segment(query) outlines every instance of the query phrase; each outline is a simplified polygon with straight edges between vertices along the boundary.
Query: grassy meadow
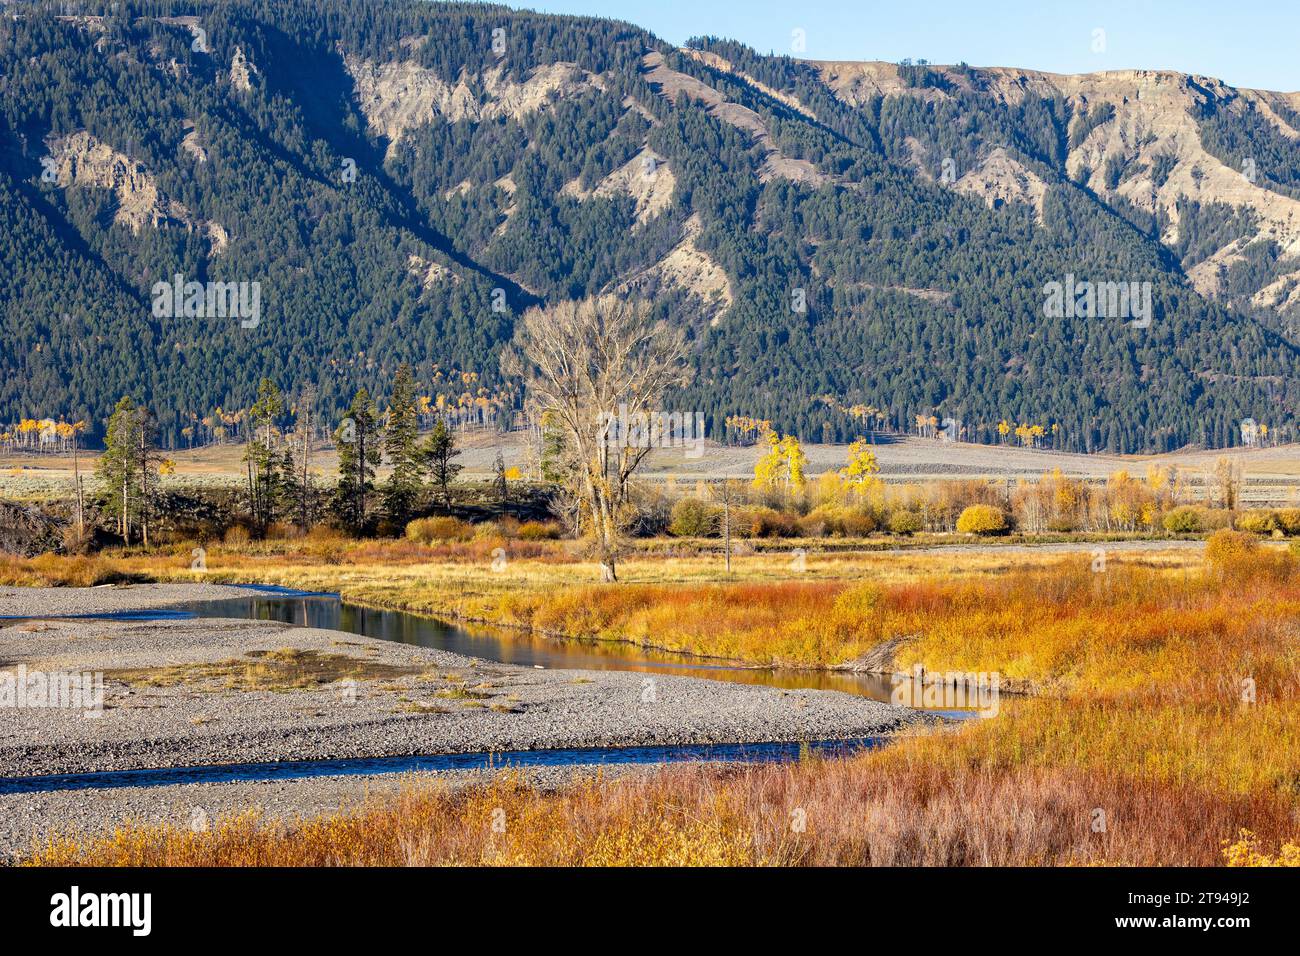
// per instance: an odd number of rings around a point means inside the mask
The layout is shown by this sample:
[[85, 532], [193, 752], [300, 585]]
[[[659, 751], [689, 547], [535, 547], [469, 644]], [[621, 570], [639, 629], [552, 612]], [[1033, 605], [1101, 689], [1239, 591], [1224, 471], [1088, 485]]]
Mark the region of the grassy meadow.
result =
[[[1290, 550], [1224, 531], [1201, 549], [1117, 551], [1098, 563], [1091, 554], [1047, 554], [1013, 550], [853, 552], [750, 551], [735, 557], [728, 577], [717, 554], [678, 543], [647, 542], [626, 558], [618, 585], [595, 585], [597, 571], [571, 542], [484, 539], [424, 546], [407, 540], [356, 542], [330, 536], [212, 547], [203, 554], [206, 571], [192, 570], [192, 548], [180, 545], [165, 553], [109, 552], [93, 558], [12, 559], [0, 568], [0, 581], [15, 584], [156, 580], [254, 581], [341, 592], [346, 600], [529, 628], [547, 634], [616, 640], [763, 665], [818, 667], [848, 663], [891, 641], [895, 669], [1000, 673], [1011, 689], [997, 717], [909, 736], [876, 753], [776, 767], [666, 769], [648, 778], [590, 781], [556, 792], [538, 791], [511, 777], [464, 791], [414, 787], [395, 801], [363, 803], [331, 818], [284, 824], [243, 817], [224, 820], [210, 833], [132, 826], [100, 839], [53, 842], [34, 851], [32, 862], [108, 864], [448, 863], [1075, 864], [1263, 864], [1296, 862], [1300, 852], [1300, 563]], [[498, 807], [509, 821], [503, 834], [488, 825]]]

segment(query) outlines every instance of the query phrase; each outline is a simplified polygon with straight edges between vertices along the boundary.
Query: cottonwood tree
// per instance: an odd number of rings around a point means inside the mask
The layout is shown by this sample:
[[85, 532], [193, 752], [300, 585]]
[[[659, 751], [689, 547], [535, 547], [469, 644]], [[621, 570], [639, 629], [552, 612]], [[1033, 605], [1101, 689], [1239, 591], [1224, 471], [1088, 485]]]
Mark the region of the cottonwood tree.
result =
[[645, 305], [609, 296], [531, 309], [521, 317], [513, 346], [502, 354], [504, 371], [522, 376], [530, 397], [541, 413], [552, 413], [577, 462], [571, 478], [589, 513], [603, 580], [617, 581], [616, 562], [620, 529], [626, 517], [629, 479], [648, 452], [650, 442], [610, 441], [610, 417], [625, 410], [630, 421], [660, 410], [666, 393], [687, 381], [686, 347], [681, 334], [652, 319]]
[[711, 487], [711, 494], [714, 500], [722, 505], [721, 530], [723, 538], [725, 567], [726, 573], [730, 576], [732, 569], [732, 554], [733, 508], [744, 501], [744, 493], [738, 482], [725, 479]]
[[755, 474], [752, 484], [755, 489], [766, 490], [781, 488], [786, 491], [801, 492], [806, 485], [806, 471], [807, 459], [796, 436], [788, 435], [781, 437], [774, 431], [767, 431], [765, 435], [768, 451], [758, 459], [755, 465]]
[[1214, 467], [1214, 480], [1216, 484], [1220, 501], [1223, 508], [1232, 511], [1237, 508], [1242, 481], [1243, 469], [1240, 459], [1221, 456], [1216, 461]]

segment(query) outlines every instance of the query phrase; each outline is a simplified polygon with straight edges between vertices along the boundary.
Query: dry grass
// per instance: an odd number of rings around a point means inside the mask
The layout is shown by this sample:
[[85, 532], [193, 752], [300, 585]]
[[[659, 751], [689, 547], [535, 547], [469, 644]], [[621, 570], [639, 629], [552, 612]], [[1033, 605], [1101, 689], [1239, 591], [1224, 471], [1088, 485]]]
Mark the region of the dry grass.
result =
[[[305, 539], [260, 541], [235, 546], [205, 545], [206, 573], [191, 570], [193, 542], [147, 552], [135, 549], [108, 552], [93, 561], [97, 584], [111, 579], [225, 583], [257, 582], [312, 590], [337, 591], [350, 602], [484, 622], [517, 621], [530, 598], [583, 588], [600, 580], [599, 566], [583, 557], [580, 545], [566, 541], [523, 541], [495, 536], [428, 546], [407, 540], [354, 541], [322, 529]], [[1062, 555], [1025, 552], [818, 551], [819, 542], [782, 541], [778, 550], [756, 550], [733, 557], [733, 573], [727, 577], [720, 555], [713, 551], [698, 552], [678, 541], [644, 541], [620, 566], [621, 590], [644, 585], [662, 585], [677, 590], [688, 586], [863, 581], [883, 584], [993, 577], [1055, 565], [1066, 559]], [[0, 584], [78, 583], [88, 574], [75, 563], [89, 560], [48, 556], [27, 560], [15, 558], [0, 566]], [[1145, 566], [1179, 569], [1199, 563], [1199, 556], [1184, 550], [1146, 552], [1134, 560]], [[798, 547], [807, 550], [802, 562], [793, 553]]]
[[1140, 783], [1116, 773], [1086, 774], [1025, 768], [1007, 772], [953, 771], [899, 751], [844, 760], [726, 770], [677, 766], [644, 780], [588, 781], [553, 794], [536, 791], [506, 773], [490, 784], [454, 793], [439, 787], [409, 788], [394, 800], [374, 801], [338, 815], [286, 824], [262, 821], [252, 814], [222, 820], [208, 833], [179, 828], [127, 826], [108, 836], [84, 841], [56, 840], [35, 848], [29, 862], [36, 865], [183, 866], [480, 865], [1069, 865], [1130, 864], [1216, 865], [1225, 862], [1224, 846], [1249, 821], [1257, 855], [1282, 854], [1296, 822], [1287, 803], [1275, 797], [1237, 797], [1211, 794], [1186, 785]]
[[86, 587], [143, 580], [147, 577], [125, 569], [120, 561], [102, 557], [42, 555], [27, 560], [0, 552], [0, 586]]
[[[495, 863], [518, 864], [1165, 864], [1198, 865], [1296, 862], [1300, 821], [1300, 571], [1288, 553], [1233, 543], [1212, 549], [1214, 564], [1190, 566], [1187, 555], [1110, 561], [1100, 574], [1080, 558], [983, 559], [980, 555], [856, 556], [824, 576], [791, 576], [763, 554], [738, 562], [737, 581], [723, 582], [707, 559], [629, 561], [621, 587], [572, 586], [576, 564], [549, 558], [518, 562], [509, 580], [469, 564], [317, 566], [280, 560], [281, 584], [328, 586], [395, 606], [465, 609], [542, 630], [616, 638], [758, 661], [832, 663], [900, 638], [897, 667], [921, 663], [932, 671], [996, 671], [1042, 693], [1036, 697], [1003, 701], [1000, 717], [900, 740], [885, 750], [853, 759], [745, 769], [673, 768], [648, 779], [592, 782], [554, 794], [535, 791], [512, 779], [465, 792], [411, 791], [394, 803], [368, 805], [340, 816], [286, 826], [241, 817], [205, 834], [137, 827], [100, 840], [61, 843], [39, 849], [36, 862], [244, 864]], [[504, 834], [491, 828], [498, 807], [507, 823]], [[806, 832], [791, 829], [792, 814], [801, 810]]]
[[313, 689], [347, 679], [391, 679], [418, 672], [419, 668], [386, 664], [362, 660], [350, 656], [290, 648], [271, 651], [250, 651], [245, 657], [213, 662], [197, 662], [142, 669], [125, 669], [106, 672], [106, 677], [139, 686], [158, 687], [190, 686], [228, 690], [284, 692]]
[[906, 669], [918, 663], [933, 671], [998, 671], [1007, 679], [1041, 690], [1118, 694], [1155, 687], [1178, 693], [1216, 693], [1248, 676], [1272, 692], [1288, 679], [1295, 662], [1292, 622], [1300, 612], [1300, 581], [1290, 572], [1244, 581], [1213, 572], [1182, 573], [1111, 561], [1104, 573], [1094, 573], [1087, 559], [1067, 558], [1041, 570], [891, 584], [825, 581], [730, 584], [641, 585], [519, 590], [500, 596], [492, 619], [549, 633], [617, 640], [763, 664], [814, 666], [853, 661], [888, 641], [902, 640], [895, 664]]

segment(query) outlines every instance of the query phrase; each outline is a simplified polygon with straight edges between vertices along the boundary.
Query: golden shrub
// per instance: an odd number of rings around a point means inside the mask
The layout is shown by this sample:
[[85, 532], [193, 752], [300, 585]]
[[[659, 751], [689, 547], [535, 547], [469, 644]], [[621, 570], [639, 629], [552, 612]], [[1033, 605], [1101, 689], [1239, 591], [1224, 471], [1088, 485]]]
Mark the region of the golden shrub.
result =
[[959, 516], [956, 526], [957, 531], [961, 533], [986, 535], [1003, 533], [1007, 528], [1006, 519], [1001, 509], [990, 505], [978, 504], [967, 507]]
[[1248, 511], [1241, 515], [1237, 523], [1239, 530], [1252, 534], [1263, 535], [1269, 534], [1278, 527], [1274, 514], [1270, 511], [1263, 509]]

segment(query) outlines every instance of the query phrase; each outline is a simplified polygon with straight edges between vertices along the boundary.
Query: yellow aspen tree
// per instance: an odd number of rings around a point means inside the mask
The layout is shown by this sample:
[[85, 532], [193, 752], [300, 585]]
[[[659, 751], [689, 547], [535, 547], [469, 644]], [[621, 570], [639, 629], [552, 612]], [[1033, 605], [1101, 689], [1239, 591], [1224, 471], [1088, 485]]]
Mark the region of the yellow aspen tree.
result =
[[856, 488], [864, 486], [877, 480], [875, 476], [881, 471], [876, 457], [864, 438], [859, 438], [850, 445], [846, 467], [840, 470], [840, 476], [846, 481]]
[[784, 457], [780, 440], [775, 431], [768, 431], [763, 434], [768, 450], [755, 462], [754, 478], [752, 484], [755, 489], [762, 490], [773, 487], [780, 479]]
[[802, 492], [806, 485], [806, 471], [807, 459], [796, 436], [786, 435], [779, 444], [786, 462], [786, 474], [789, 489]]

